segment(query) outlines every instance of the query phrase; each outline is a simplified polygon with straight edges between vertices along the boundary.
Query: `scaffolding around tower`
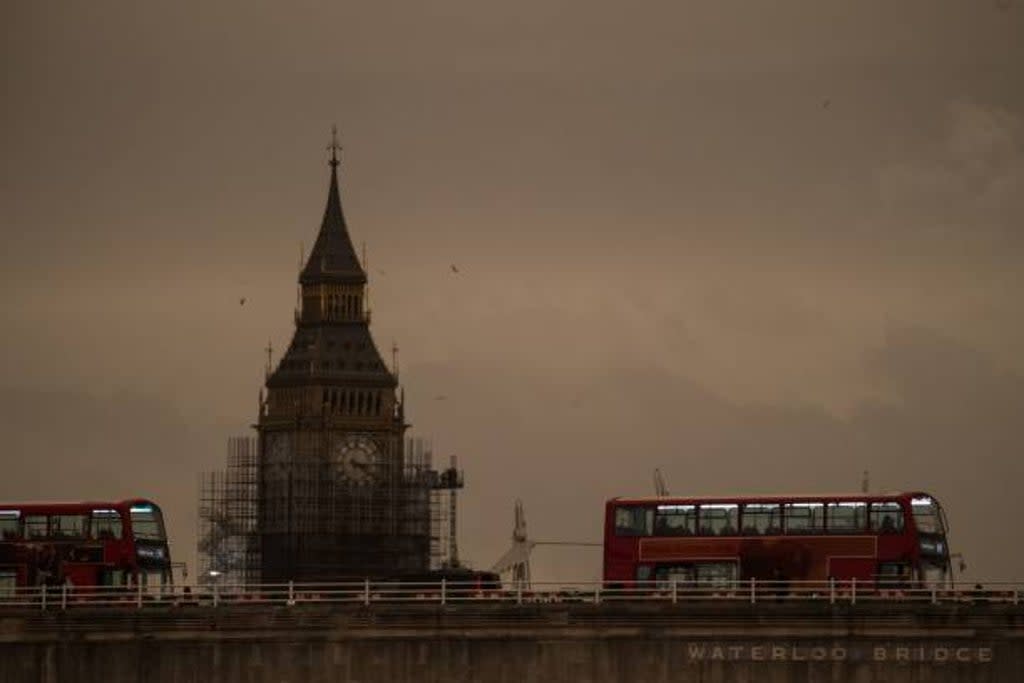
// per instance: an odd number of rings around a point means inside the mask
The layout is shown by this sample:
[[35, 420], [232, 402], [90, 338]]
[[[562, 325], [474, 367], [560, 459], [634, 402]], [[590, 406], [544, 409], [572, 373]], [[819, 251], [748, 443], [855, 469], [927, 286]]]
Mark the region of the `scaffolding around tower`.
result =
[[258, 581], [260, 562], [258, 526], [258, 449], [255, 437], [230, 437], [228, 444], [225, 470], [202, 473], [200, 477], [199, 510], [198, 520], [199, 580], [204, 583], [215, 582], [227, 585], [243, 585]]
[[458, 553], [457, 536], [457, 491], [465, 486], [463, 472], [458, 469], [456, 456], [450, 456], [450, 467], [442, 471], [431, 471], [430, 513], [431, 523], [430, 568], [434, 571], [461, 567]]
[[[449, 468], [439, 471], [434, 469], [432, 447], [429, 440], [413, 437], [406, 440], [404, 466], [400, 477], [386, 479], [392, 482], [387, 491], [369, 488], [356, 492], [346, 485], [328, 487], [304, 524], [312, 533], [299, 535], [310, 541], [328, 539], [338, 532], [356, 533], [370, 545], [381, 542], [407, 543], [427, 549], [429, 566], [394, 567], [395, 573], [459, 567], [457, 547], [457, 506], [456, 491], [464, 486], [464, 478], [453, 456]], [[201, 474], [199, 501], [199, 580], [205, 583], [216, 583], [225, 587], [250, 585], [261, 582], [261, 521], [280, 517], [288, 503], [279, 499], [275, 489], [260, 485], [260, 450], [256, 437], [232, 437], [229, 442], [225, 469]], [[295, 470], [288, 496], [301, 495], [305, 489], [324, 481], [320, 471], [311, 471], [303, 478], [301, 470]], [[393, 502], [391, 520], [377, 520], [382, 495]]]

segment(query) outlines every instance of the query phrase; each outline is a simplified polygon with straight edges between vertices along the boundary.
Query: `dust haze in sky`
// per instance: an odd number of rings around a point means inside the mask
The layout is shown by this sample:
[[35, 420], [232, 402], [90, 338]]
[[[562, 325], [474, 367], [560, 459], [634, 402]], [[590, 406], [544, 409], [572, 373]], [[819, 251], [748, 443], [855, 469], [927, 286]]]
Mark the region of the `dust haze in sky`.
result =
[[[1024, 462], [1024, 317], [1020, 312], [1024, 240], [1024, 4], [1000, 1], [651, 2], [639, 7], [600, 0], [487, 4], [443, 0], [430, 3], [179, 3], [161, 8], [109, 3], [8, 3], [0, 11], [4, 104], [0, 111], [0, 208], [3, 326], [0, 360], [0, 422], [5, 438], [0, 499], [152, 496], [165, 506], [176, 555], [194, 562], [197, 473], [222, 466], [226, 440], [254, 422], [268, 339], [279, 350], [290, 340], [300, 245], [313, 243], [326, 196], [328, 131], [337, 121], [345, 144], [341, 194], [355, 243], [366, 243], [374, 335], [385, 356], [395, 340], [414, 433], [432, 438], [436, 455], [458, 454], [467, 474], [459, 549], [476, 566], [489, 566], [508, 546], [514, 498], [524, 499], [531, 536], [551, 540], [599, 540], [603, 499], [652, 492], [651, 471], [660, 466], [674, 494], [856, 490], [866, 468], [876, 489], [928, 489], [943, 501], [972, 578], [1024, 579], [1024, 549], [1014, 543]], [[535, 578], [565, 580], [599, 575], [597, 552], [540, 548], [535, 552]]]

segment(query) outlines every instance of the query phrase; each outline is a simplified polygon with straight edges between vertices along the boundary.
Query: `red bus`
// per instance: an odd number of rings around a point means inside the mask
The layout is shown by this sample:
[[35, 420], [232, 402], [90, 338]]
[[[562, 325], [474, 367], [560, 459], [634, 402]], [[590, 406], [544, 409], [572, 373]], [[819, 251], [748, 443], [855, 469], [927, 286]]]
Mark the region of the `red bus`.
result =
[[606, 503], [603, 580], [617, 586], [649, 581], [661, 586], [670, 584], [722, 586], [749, 579], [778, 582], [836, 580], [897, 587], [941, 586], [952, 580], [944, 511], [934, 497], [921, 491], [888, 494], [806, 495], [786, 496], [612, 499]]
[[0, 593], [19, 587], [69, 585], [76, 586], [143, 586], [149, 591], [160, 591], [171, 586], [172, 580], [170, 555], [161, 510], [153, 501], [133, 499], [116, 502], [38, 503], [0, 503]]

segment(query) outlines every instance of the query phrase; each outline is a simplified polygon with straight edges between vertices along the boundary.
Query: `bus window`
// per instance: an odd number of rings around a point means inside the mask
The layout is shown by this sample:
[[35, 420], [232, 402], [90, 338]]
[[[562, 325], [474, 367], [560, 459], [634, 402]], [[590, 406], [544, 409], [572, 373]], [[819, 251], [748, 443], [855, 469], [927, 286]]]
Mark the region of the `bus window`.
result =
[[787, 534], [814, 534], [824, 532], [824, 503], [801, 503], [784, 504], [785, 529]]
[[647, 508], [636, 506], [623, 506], [615, 508], [615, 534], [621, 536], [640, 536], [652, 534], [654, 513], [653, 508]]
[[911, 576], [910, 567], [908, 564], [900, 562], [886, 562], [878, 564], [878, 569], [877, 580], [881, 586], [891, 588], [901, 588], [907, 586]]
[[742, 533], [746, 535], [773, 535], [781, 533], [781, 525], [780, 506], [776, 504], [749, 503], [743, 506], [742, 515]]
[[57, 539], [81, 539], [85, 537], [85, 530], [87, 517], [83, 515], [51, 515], [49, 519], [51, 537]]
[[47, 517], [44, 515], [26, 515], [24, 519], [25, 527], [25, 537], [29, 539], [43, 539], [47, 537]]
[[0, 540], [13, 540], [20, 537], [20, 512], [16, 510], [0, 510]]
[[871, 503], [870, 512], [870, 520], [872, 529], [882, 534], [902, 532], [904, 527], [904, 519], [903, 510], [898, 502], [881, 502]]
[[946, 585], [947, 577], [946, 567], [944, 564], [926, 561], [922, 561], [919, 571], [919, 579], [923, 585], [940, 587]]
[[736, 580], [738, 575], [737, 566], [736, 562], [700, 562], [695, 565], [697, 583], [718, 588], [727, 588], [732, 587]]
[[130, 509], [131, 523], [133, 534], [136, 539], [165, 540], [162, 518], [159, 508], [151, 504], [133, 505]]
[[0, 597], [11, 597], [15, 595], [17, 587], [17, 572], [12, 569], [0, 569]]
[[122, 521], [120, 515], [116, 510], [110, 509], [94, 509], [91, 515], [91, 527], [90, 534], [91, 538], [98, 540], [121, 539], [122, 535]]
[[915, 524], [919, 532], [924, 533], [944, 533], [939, 514], [938, 507], [932, 498], [926, 496], [912, 498], [911, 503], [911, 508]]
[[689, 585], [694, 581], [696, 576], [694, 568], [692, 564], [686, 565], [670, 565], [657, 567], [654, 571], [654, 578], [659, 589], [669, 588], [674, 583], [678, 585]]
[[714, 535], [731, 536], [737, 534], [739, 508], [737, 504], [705, 504], [700, 506], [700, 529], [702, 535]]
[[100, 572], [100, 577], [99, 582], [101, 586], [120, 587], [130, 585], [130, 577], [126, 571], [115, 569], [108, 569]]
[[853, 501], [849, 502], [827, 503], [827, 528], [830, 533], [853, 533], [862, 532], [866, 529], [867, 515], [867, 503]]
[[696, 505], [658, 505], [655, 517], [654, 534], [658, 536], [687, 536], [696, 534]]

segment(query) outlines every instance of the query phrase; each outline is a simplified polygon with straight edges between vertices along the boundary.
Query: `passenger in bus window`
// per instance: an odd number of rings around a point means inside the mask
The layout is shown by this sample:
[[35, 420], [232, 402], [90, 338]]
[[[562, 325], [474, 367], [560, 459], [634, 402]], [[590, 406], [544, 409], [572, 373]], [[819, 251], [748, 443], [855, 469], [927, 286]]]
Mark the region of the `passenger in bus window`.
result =
[[892, 515], [887, 514], [883, 516], [883, 517], [880, 529], [881, 533], [885, 534], [889, 534], [896, 533], [897, 529]]

